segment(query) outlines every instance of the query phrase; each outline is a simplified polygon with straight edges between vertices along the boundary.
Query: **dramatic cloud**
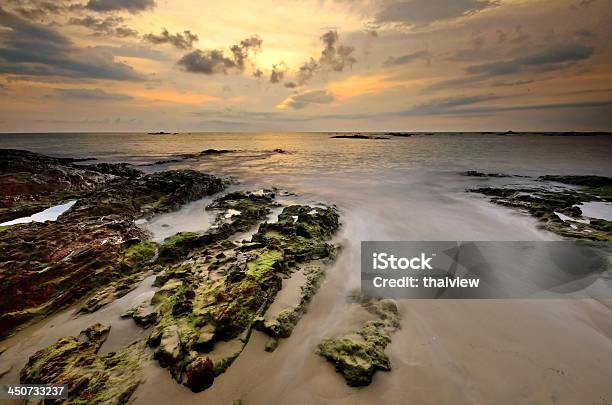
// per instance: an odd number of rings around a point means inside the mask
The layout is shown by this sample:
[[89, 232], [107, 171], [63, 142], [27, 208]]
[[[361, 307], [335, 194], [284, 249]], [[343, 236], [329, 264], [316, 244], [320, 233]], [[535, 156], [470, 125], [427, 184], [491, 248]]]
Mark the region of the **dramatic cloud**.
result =
[[285, 108], [289, 107], [293, 109], [302, 109], [312, 104], [328, 104], [336, 100], [333, 94], [325, 90], [313, 90], [291, 96], [282, 102], [279, 106], [279, 108]]
[[81, 88], [77, 89], [55, 89], [55, 96], [65, 99], [70, 99], [92, 101], [115, 101], [128, 100], [132, 98], [126, 94], [110, 93], [98, 88], [92, 89]]
[[183, 56], [177, 63], [190, 73], [212, 74], [221, 73], [225, 74], [231, 69], [235, 69], [239, 71], [243, 71], [248, 60], [251, 52], [256, 52], [260, 50], [263, 41], [257, 36], [252, 36], [229, 48], [231, 56], [226, 56], [224, 50], [195, 50]]
[[234, 60], [225, 56], [223, 50], [196, 50], [183, 56], [177, 63], [188, 72], [206, 74], [227, 73], [228, 69], [235, 68], [236, 64]]
[[339, 43], [339, 36], [336, 30], [330, 30], [320, 37], [324, 47], [318, 60], [311, 58], [302, 65], [298, 70], [294, 80], [285, 84], [286, 88], [294, 88], [306, 84], [318, 71], [325, 70], [330, 70], [338, 72], [343, 71], [346, 67], [350, 67], [358, 61], [353, 55], [355, 47], [343, 45]]
[[154, 44], [163, 44], [167, 43], [172, 45], [177, 48], [183, 50], [192, 48], [194, 43], [198, 41], [199, 39], [197, 35], [192, 33], [188, 30], [186, 30], [182, 33], [170, 34], [168, 30], [164, 28], [160, 34], [158, 35], [151, 33], [144, 35], [143, 38], [144, 40]]
[[397, 23], [420, 26], [429, 24], [437, 21], [460, 17], [476, 13], [498, 4], [498, 0], [410, 0], [412, 1], [397, 2], [388, 5], [377, 14], [377, 22], [382, 23]]
[[243, 70], [245, 66], [245, 62], [248, 60], [249, 54], [251, 51], [255, 53], [260, 51], [263, 41], [256, 35], [254, 35], [240, 42], [240, 43], [231, 47], [230, 50], [233, 55], [234, 60], [238, 69]]
[[73, 17], [67, 22], [72, 25], [76, 25], [86, 27], [90, 29], [96, 33], [96, 35], [103, 35], [121, 37], [133, 37], [138, 36], [138, 32], [123, 24], [124, 20], [121, 16], [111, 16], [104, 18], [98, 18], [90, 16], [79, 18]]
[[481, 74], [487, 76], [492, 76], [521, 73], [525, 68], [537, 66], [555, 65], [574, 62], [590, 58], [594, 52], [594, 48], [577, 44], [567, 44], [553, 47], [541, 52], [525, 57], [518, 58], [507, 61], [496, 62], [479, 65], [471, 66], [467, 68], [467, 72], [473, 74]]
[[7, 73], [19, 75], [56, 76], [75, 78], [75, 77], [120, 80], [142, 80], [145, 78], [127, 64], [115, 62], [112, 56], [95, 48], [78, 48], [69, 39], [50, 27], [30, 22], [19, 18], [7, 12], [0, 8], [0, 24], [11, 29], [0, 31], [0, 73]]
[[404, 55], [397, 57], [390, 57], [384, 62], [384, 66], [391, 66], [407, 64], [420, 59], [426, 60], [429, 64], [430, 60], [430, 52], [426, 51], [420, 51]]
[[136, 13], [155, 8], [155, 0], [89, 0], [85, 7], [88, 9], [99, 12], [122, 11], [127, 11], [131, 13]]
[[333, 30], [330, 30], [321, 37], [321, 39], [325, 46], [322, 52], [319, 60], [319, 64], [330, 68], [335, 71], [341, 72], [346, 67], [352, 66], [357, 61], [352, 55], [355, 47], [339, 44], [339, 37], [337, 31]]

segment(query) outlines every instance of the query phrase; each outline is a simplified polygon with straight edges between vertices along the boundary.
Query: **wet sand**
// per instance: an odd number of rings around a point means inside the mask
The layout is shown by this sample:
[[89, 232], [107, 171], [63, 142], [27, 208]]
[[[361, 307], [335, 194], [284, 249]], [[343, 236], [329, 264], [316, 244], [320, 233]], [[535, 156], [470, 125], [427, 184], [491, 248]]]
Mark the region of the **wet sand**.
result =
[[[274, 353], [264, 352], [266, 337], [256, 331], [234, 364], [205, 392], [194, 394], [174, 382], [167, 371], [154, 364], [147, 371], [147, 380], [134, 394], [134, 404], [157, 404], [188, 401], [199, 403], [227, 404], [239, 398], [245, 404], [293, 403], [298, 404], [321, 403], [325, 404], [418, 403], [428, 404], [535, 403], [575, 404], [580, 403], [606, 403], [612, 399], [612, 387], [609, 382], [612, 371], [612, 330], [611, 303], [588, 300], [482, 300], [464, 301], [409, 300], [400, 301], [402, 326], [387, 349], [392, 365], [391, 373], [377, 372], [370, 387], [349, 388], [332, 365], [314, 353], [321, 338], [351, 332], [371, 316], [358, 305], [348, 303], [346, 297], [359, 283], [359, 240], [364, 234], [382, 238], [400, 237], [395, 232], [406, 232], [402, 223], [388, 223], [370, 213], [367, 223], [357, 207], [353, 207], [345, 221], [346, 225], [338, 239], [345, 247], [334, 265], [329, 269], [325, 282], [289, 339], [283, 339]], [[452, 200], [441, 203], [464, 206], [474, 204], [473, 210], [482, 216], [481, 227], [458, 227], [454, 219], [435, 232], [462, 233], [465, 239], [512, 237], [525, 240], [556, 239], [555, 235], [539, 231], [531, 218], [487, 205], [483, 200]]]
[[6, 348], [5, 352], [0, 355], [0, 371], [9, 369], [11, 370], [0, 378], [0, 383], [19, 383], [19, 372], [32, 354], [66, 336], [75, 336], [91, 325], [98, 322], [104, 324], [111, 325], [111, 331], [106, 341], [100, 349], [100, 353], [104, 354], [118, 349], [146, 336], [149, 332], [139, 327], [132, 319], [122, 319], [120, 315], [127, 310], [151, 298], [154, 292], [153, 283], [155, 276], [151, 275], [143, 280], [138, 287], [119, 299], [93, 313], [76, 315], [75, 311], [79, 308], [79, 302], [66, 309], [18, 332], [0, 343], [0, 347]]
[[[240, 398], [246, 404], [290, 403], [295, 404], [328, 403], [332, 404], [401, 403], [452, 404], [510, 403], [603, 404], [612, 402], [612, 302], [577, 300], [400, 301], [401, 327], [386, 350], [391, 360], [392, 372], [377, 372], [370, 387], [349, 388], [333, 366], [314, 353], [320, 339], [356, 330], [370, 315], [359, 306], [347, 302], [347, 295], [359, 287], [359, 244], [361, 240], [555, 240], [560, 238], [538, 229], [535, 219], [491, 204], [484, 199], [462, 194], [467, 180], [450, 174], [433, 177], [421, 173], [389, 175], [384, 179], [345, 174], [318, 176], [245, 175], [249, 165], [241, 169], [246, 189], [283, 185], [308, 200], [337, 203], [342, 213], [343, 228], [337, 240], [344, 246], [336, 262], [328, 269], [326, 279], [290, 338], [282, 340], [274, 353], [264, 352], [266, 337], [256, 331], [234, 364], [205, 391], [196, 395], [173, 380], [168, 371], [151, 362], [145, 369], [145, 380], [131, 399], [136, 404], [200, 403], [225, 404]], [[111, 335], [101, 350], [106, 352], [147, 334], [130, 320], [121, 320], [118, 315], [152, 294], [149, 278], [138, 289], [96, 313], [72, 319], [72, 311], [64, 311], [0, 343], [7, 351], [0, 356], [0, 371], [10, 364], [13, 368], [0, 382], [17, 382], [19, 370], [31, 354], [62, 336], [76, 334], [93, 322], [112, 323]]]

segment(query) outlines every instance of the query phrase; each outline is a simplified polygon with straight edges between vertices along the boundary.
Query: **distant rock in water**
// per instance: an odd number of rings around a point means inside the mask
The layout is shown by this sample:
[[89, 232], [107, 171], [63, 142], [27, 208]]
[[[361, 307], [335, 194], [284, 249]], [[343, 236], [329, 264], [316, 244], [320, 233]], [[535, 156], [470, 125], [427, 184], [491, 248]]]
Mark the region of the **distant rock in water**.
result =
[[471, 170], [461, 173], [465, 176], [472, 177], [484, 177], [495, 178], [514, 177], [518, 177], [525, 178], [530, 176], [517, 175], [513, 175], [501, 173], [485, 173], [473, 170]]
[[180, 157], [187, 159], [195, 158], [205, 156], [223, 154], [235, 152], [234, 150], [218, 149], [207, 149], [197, 153], [192, 153], [177, 155]]
[[229, 150], [223, 149], [220, 150], [216, 149], [207, 149], [202, 151], [198, 154], [201, 156], [204, 155], [221, 154], [234, 152], [233, 150]]
[[353, 135], [339, 135], [331, 136], [330, 139], [353, 139], [374, 140], [378, 140], [389, 139], [391, 138], [379, 136], [371, 136], [359, 134], [355, 134]]
[[169, 158], [149, 163], [138, 165], [142, 167], [159, 165], [171, 163], [177, 163], [187, 159], [196, 159], [200, 157], [217, 155], [229, 153], [236, 152], [235, 150], [217, 149], [207, 149], [200, 152], [194, 153], [188, 153], [184, 154], [174, 155]]
[[409, 133], [395, 132], [388, 132], [384, 135], [388, 135], [396, 137], [410, 137], [414, 134]]
[[152, 135], [169, 135], [172, 133], [168, 132], [160, 131], [158, 132], [150, 132], [147, 134]]
[[138, 166], [150, 166], [166, 164], [171, 163], [177, 163], [181, 161], [183, 159], [164, 159], [166, 160], [161, 160], [153, 162], [153, 163], [141, 164]]

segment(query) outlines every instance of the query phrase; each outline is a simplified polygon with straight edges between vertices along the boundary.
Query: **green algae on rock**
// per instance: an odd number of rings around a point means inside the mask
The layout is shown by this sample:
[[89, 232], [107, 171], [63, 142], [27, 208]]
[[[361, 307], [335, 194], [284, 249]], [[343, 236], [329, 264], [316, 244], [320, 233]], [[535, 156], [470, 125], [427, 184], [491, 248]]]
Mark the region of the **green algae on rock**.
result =
[[[95, 291], [102, 293], [84, 306], [84, 311], [92, 311], [129, 291], [149, 268], [154, 246], [146, 241], [148, 235], [134, 224], [135, 219], [173, 210], [188, 202], [221, 191], [227, 183], [213, 176], [189, 170], [160, 172], [148, 175], [130, 170], [126, 166], [115, 167], [111, 165], [95, 166], [107, 174], [74, 165], [72, 160], [57, 159], [22, 151], [4, 151], [2, 165], [19, 173], [2, 175], [0, 181], [4, 194], [11, 193], [7, 198], [19, 205], [22, 199], [48, 199], [57, 197], [57, 193], [79, 193], [77, 203], [54, 222], [22, 224], [10, 227], [10, 232], [0, 232], [0, 338], [9, 334], [17, 327], [51, 312]], [[56, 186], [38, 184], [42, 177], [60, 175]]]
[[607, 241], [612, 240], [610, 222], [602, 219], [593, 219], [589, 220], [581, 219], [582, 211], [578, 205], [585, 202], [598, 201], [608, 202], [612, 201], [612, 179], [600, 176], [556, 176], [549, 175], [539, 177], [538, 181], [544, 184], [548, 182], [568, 184], [578, 188], [564, 188], [552, 185], [510, 185], [495, 187], [481, 187], [469, 189], [466, 191], [489, 196], [492, 203], [526, 211], [531, 215], [541, 221], [546, 229], [559, 235], [570, 238], [600, 241]]
[[274, 204], [272, 193], [259, 194], [238, 192], [229, 194], [214, 201], [209, 209], [219, 210], [214, 228], [199, 236], [172, 238], [173, 254], [166, 258], [160, 253], [161, 260], [169, 259], [165, 269], [155, 280], [160, 287], [151, 300], [148, 308], [139, 307], [131, 311], [132, 316], [145, 315], [146, 322], [135, 318], [140, 324], [149, 323], [153, 325], [148, 342], [154, 350], [154, 356], [163, 367], [167, 367], [174, 378], [196, 392], [208, 388], [215, 377], [224, 372], [240, 354], [249, 339], [256, 320], [263, 315], [282, 287], [282, 278], [297, 270], [298, 265], [312, 258], [330, 258], [334, 249], [327, 241], [339, 226], [338, 215], [333, 208], [315, 208], [304, 206], [285, 207], [276, 224], [261, 223], [252, 243], [242, 245], [229, 242], [226, 237], [254, 226], [270, 212], [269, 208]]
[[85, 330], [78, 336], [72, 336], [61, 338], [55, 343], [39, 351], [32, 355], [20, 373], [20, 384], [65, 384], [68, 388], [68, 398], [62, 403], [73, 404], [126, 404], [130, 397], [142, 380], [142, 369], [140, 365], [141, 360], [146, 356], [146, 346], [144, 342], [138, 341], [118, 351], [103, 356], [96, 354], [110, 332], [110, 327], [99, 324], [94, 324]]
[[299, 299], [297, 305], [285, 308], [270, 320], [266, 314], [255, 319], [253, 323], [254, 328], [267, 334], [270, 338], [265, 347], [266, 351], [271, 352], [275, 350], [278, 346], [280, 338], [288, 338], [301, 318], [307, 310], [309, 303], [318, 290], [325, 275], [325, 268], [328, 261], [334, 259], [332, 254], [326, 261], [309, 261], [307, 265], [303, 266], [303, 271], [305, 278], [305, 282], [300, 286]]
[[390, 361], [384, 350], [391, 341], [390, 334], [399, 328], [399, 313], [396, 303], [389, 299], [357, 299], [364, 308], [377, 317], [377, 319], [366, 322], [359, 331], [334, 338], [325, 339], [319, 343], [317, 353], [324, 357], [335, 365], [336, 371], [342, 374], [349, 386], [362, 386], [369, 385], [376, 371], [391, 371]]

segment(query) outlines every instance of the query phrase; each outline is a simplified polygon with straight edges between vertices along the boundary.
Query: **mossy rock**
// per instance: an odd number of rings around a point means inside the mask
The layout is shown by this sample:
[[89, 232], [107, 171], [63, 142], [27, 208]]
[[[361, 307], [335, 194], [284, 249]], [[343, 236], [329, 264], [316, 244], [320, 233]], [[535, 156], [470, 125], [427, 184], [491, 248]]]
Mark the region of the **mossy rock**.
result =
[[34, 354], [20, 373], [20, 384], [64, 384], [68, 386], [68, 399], [63, 403], [72, 404], [126, 404], [142, 379], [142, 369], [140, 362], [145, 355], [144, 342], [138, 341], [116, 352], [100, 357], [97, 352], [107, 336], [110, 328], [99, 324], [91, 326], [76, 337], [72, 336], [63, 338]]
[[336, 371], [342, 374], [349, 386], [362, 386], [370, 384], [376, 371], [391, 371], [390, 360], [384, 351], [387, 345], [391, 342], [390, 333], [399, 328], [399, 311], [394, 301], [389, 299], [379, 300], [354, 297], [367, 311], [377, 316], [376, 320], [366, 322], [359, 331], [338, 337], [325, 339], [319, 343], [317, 353], [335, 365]]

